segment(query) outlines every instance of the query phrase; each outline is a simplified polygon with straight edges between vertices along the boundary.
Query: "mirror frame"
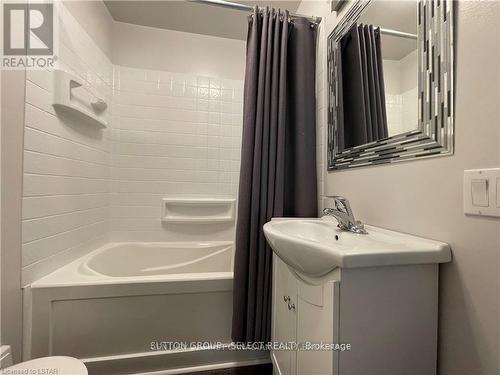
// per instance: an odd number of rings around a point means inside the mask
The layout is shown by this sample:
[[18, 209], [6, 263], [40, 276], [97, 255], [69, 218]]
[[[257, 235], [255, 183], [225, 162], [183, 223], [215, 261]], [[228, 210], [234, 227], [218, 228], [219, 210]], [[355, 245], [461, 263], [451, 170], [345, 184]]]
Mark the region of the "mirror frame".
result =
[[360, 17], [363, 11], [373, 0], [357, 0], [350, 8], [327, 39], [328, 79], [328, 148], [327, 152], [328, 170], [336, 170], [420, 159], [431, 157], [453, 155], [454, 151], [454, 37], [453, 0], [421, 0], [417, 1], [418, 95], [418, 125], [417, 129], [338, 152], [336, 143], [338, 103], [337, 98], [339, 93], [336, 64], [338, 60], [338, 43]]

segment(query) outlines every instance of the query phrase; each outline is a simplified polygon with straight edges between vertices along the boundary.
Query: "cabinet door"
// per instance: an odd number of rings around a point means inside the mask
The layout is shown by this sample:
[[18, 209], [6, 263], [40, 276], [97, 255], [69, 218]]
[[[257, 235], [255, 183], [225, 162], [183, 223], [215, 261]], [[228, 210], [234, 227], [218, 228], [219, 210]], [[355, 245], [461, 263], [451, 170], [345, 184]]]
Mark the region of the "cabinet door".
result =
[[337, 363], [337, 352], [309, 347], [308, 350], [301, 349], [304, 345], [325, 343], [330, 344], [337, 341], [335, 336], [336, 308], [335, 304], [337, 303], [335, 295], [338, 289], [338, 283], [331, 282], [317, 286], [312, 286], [307, 284], [302, 281], [298, 281], [297, 325], [297, 340], [299, 347], [296, 356], [297, 375], [330, 375], [335, 374], [334, 369], [334, 363]]
[[[296, 341], [296, 312], [289, 309], [288, 302], [284, 300], [290, 296], [291, 303], [296, 303], [296, 297], [297, 293], [296, 282], [288, 268], [281, 260], [274, 255], [273, 258], [273, 300], [272, 339], [274, 343], [287, 343]], [[277, 374], [282, 375], [290, 375], [295, 374], [295, 352], [287, 350], [273, 350], [271, 353]]]

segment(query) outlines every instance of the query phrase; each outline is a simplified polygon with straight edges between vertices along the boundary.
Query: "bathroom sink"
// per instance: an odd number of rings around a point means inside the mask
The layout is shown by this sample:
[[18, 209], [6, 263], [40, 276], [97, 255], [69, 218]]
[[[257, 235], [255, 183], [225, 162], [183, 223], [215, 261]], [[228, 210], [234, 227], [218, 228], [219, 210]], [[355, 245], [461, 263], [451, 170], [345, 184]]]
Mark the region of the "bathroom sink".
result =
[[297, 272], [313, 277], [323, 276], [338, 267], [347, 268], [436, 263], [450, 262], [451, 258], [450, 246], [445, 243], [370, 226], [364, 226], [369, 234], [358, 234], [339, 230], [337, 223], [333, 218], [309, 219], [276, 218], [265, 224], [263, 228], [267, 240], [276, 255]]

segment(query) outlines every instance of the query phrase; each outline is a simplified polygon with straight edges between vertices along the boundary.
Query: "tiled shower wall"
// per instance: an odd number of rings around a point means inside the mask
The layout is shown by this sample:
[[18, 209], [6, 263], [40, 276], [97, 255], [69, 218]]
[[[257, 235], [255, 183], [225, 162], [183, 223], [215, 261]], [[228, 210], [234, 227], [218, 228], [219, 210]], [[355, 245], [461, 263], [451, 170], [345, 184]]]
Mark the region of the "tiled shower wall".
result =
[[193, 226], [161, 224], [161, 198], [171, 196], [236, 197], [241, 143], [243, 81], [114, 66], [63, 4], [58, 2], [55, 7], [60, 24], [58, 57], [61, 68], [75, 74], [107, 98], [110, 104], [108, 128], [103, 130], [69, 115], [55, 111], [52, 105], [52, 71], [31, 71], [27, 73], [25, 114], [22, 241], [23, 283], [27, 284], [109, 241], [231, 240], [234, 236], [234, 223], [221, 223]]
[[[23, 282], [27, 283], [82, 255], [107, 241], [111, 142], [109, 129], [104, 131], [81, 121], [72, 116], [56, 113], [52, 105], [52, 73], [48, 70], [27, 72], [24, 141], [24, 164], [22, 218], [22, 254]], [[63, 5], [55, 2], [55, 13], [60, 22], [59, 43], [59, 67], [75, 74], [106, 96], [110, 101], [112, 90], [112, 64]]]
[[384, 60], [384, 75], [386, 95], [386, 102], [389, 133], [390, 136], [413, 130], [417, 128], [418, 110], [418, 89], [417, 74], [418, 70], [417, 63], [417, 52], [416, 50], [399, 60]]
[[234, 223], [201, 224], [196, 227], [179, 224], [165, 224], [161, 222], [161, 198], [169, 196], [236, 197], [241, 146], [243, 81], [228, 80], [162, 71], [139, 69], [115, 66], [114, 117], [111, 198], [111, 240], [116, 241], [142, 241], [232, 239], [234, 235]]

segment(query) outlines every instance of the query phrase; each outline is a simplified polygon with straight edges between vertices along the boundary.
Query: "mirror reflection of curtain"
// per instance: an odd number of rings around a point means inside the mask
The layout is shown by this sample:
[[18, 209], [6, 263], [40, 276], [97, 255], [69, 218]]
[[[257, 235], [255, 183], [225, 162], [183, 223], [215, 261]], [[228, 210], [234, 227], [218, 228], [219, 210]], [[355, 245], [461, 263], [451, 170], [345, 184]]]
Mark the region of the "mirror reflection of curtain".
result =
[[338, 56], [339, 98], [338, 131], [339, 151], [388, 137], [388, 133], [383, 71], [380, 28], [374, 28], [373, 25], [354, 24], [349, 31], [340, 41]]

